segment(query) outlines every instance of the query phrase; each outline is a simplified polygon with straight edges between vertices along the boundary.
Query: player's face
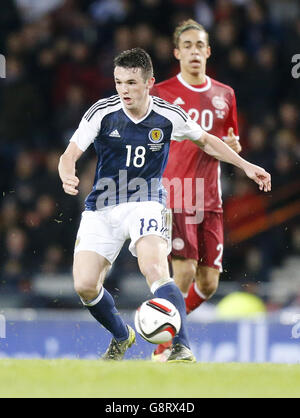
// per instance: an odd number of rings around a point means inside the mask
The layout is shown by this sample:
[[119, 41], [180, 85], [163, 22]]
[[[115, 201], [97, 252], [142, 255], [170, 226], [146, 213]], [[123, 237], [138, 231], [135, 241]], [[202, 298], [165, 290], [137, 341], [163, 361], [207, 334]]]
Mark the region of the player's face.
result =
[[211, 54], [211, 50], [208, 44], [206, 32], [192, 29], [185, 32], [180, 36], [178, 48], [175, 49], [174, 53], [176, 58], [180, 61], [181, 69], [190, 74], [195, 75], [205, 74], [206, 70], [206, 66], [207, 60]]
[[142, 111], [145, 106], [148, 106], [149, 93], [154, 84], [155, 80], [154, 78], [145, 81], [142, 71], [140, 68], [129, 69], [121, 67], [116, 67], [114, 73], [115, 81], [116, 85], [116, 89], [126, 109], [132, 112], [137, 112], [138, 110]]

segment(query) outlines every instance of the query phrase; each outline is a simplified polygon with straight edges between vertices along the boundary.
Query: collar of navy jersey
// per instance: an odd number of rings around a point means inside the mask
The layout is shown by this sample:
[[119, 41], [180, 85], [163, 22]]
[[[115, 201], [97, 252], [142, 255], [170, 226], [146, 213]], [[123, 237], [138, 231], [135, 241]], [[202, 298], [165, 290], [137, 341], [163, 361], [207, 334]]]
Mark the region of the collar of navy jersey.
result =
[[189, 89], [196, 92], [203, 92], [208, 91], [211, 87], [211, 81], [210, 77], [206, 75], [207, 85], [206, 83], [205, 87], [201, 88], [194, 87], [187, 83], [183, 78], [182, 73], [179, 73], [177, 76], [177, 78], [181, 84], [182, 84]]
[[144, 121], [150, 114], [153, 109], [153, 100], [151, 95], [150, 97], [150, 101], [148, 110], [145, 116], [142, 118], [138, 120], [133, 118], [132, 116], [127, 113], [129, 112], [127, 112], [123, 102], [121, 101], [122, 108], [125, 114], [133, 123], [137, 125], [138, 124]]

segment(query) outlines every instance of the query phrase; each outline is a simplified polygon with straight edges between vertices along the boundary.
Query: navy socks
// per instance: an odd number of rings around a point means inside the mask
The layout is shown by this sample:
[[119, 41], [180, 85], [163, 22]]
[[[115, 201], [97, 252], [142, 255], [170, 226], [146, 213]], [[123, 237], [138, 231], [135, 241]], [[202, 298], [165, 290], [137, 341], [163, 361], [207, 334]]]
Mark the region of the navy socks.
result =
[[110, 332], [117, 341], [122, 341], [126, 340], [129, 336], [129, 332], [127, 327], [116, 308], [114, 300], [112, 296], [102, 287], [101, 291], [97, 299], [88, 303], [83, 302], [90, 312], [94, 318]]
[[[125, 341], [129, 336], [128, 328], [127, 327], [116, 308], [114, 300], [110, 293], [106, 291], [106, 289], [102, 288], [98, 298], [90, 302], [83, 302], [95, 319], [110, 332], [117, 341]], [[174, 345], [178, 343], [182, 344], [188, 348], [190, 348], [189, 340], [186, 321], [186, 308], [184, 299], [179, 289], [172, 280], [170, 280], [154, 290], [154, 296], [158, 298], [162, 298], [167, 300], [174, 304], [174, 305], [179, 311], [181, 318], [181, 328], [179, 333], [174, 337], [173, 341]]]
[[174, 337], [173, 342], [175, 344], [179, 343], [184, 345], [185, 347], [190, 348], [186, 320], [187, 315], [186, 314], [186, 308], [184, 299], [180, 290], [173, 281], [169, 281], [156, 289], [154, 292], [154, 296], [158, 298], [163, 298], [167, 300], [172, 303], [178, 310], [181, 316], [181, 329], [179, 333]]

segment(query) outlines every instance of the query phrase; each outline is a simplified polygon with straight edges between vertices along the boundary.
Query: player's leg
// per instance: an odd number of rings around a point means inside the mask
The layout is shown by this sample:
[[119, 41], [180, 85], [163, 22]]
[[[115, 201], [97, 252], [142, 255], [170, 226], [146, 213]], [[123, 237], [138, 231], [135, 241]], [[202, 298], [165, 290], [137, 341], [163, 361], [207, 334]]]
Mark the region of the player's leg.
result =
[[221, 213], [206, 212], [203, 223], [199, 227], [198, 235], [199, 243], [199, 263], [195, 280], [191, 285], [186, 299], [187, 313], [194, 311], [197, 308], [204, 302], [212, 297], [217, 291], [219, 284], [220, 274], [222, 270], [223, 244], [224, 243], [223, 224], [223, 217]]
[[[186, 260], [182, 258], [172, 257], [171, 261], [172, 263], [173, 277], [175, 283], [180, 290], [184, 298], [188, 295], [189, 289], [191, 284], [193, 280], [196, 276], [197, 268], [197, 261], [190, 259]], [[173, 342], [172, 340], [163, 344], [158, 344], [152, 355], [152, 360], [156, 362], [165, 362], [168, 358], [172, 348]]]
[[169, 282], [173, 281], [170, 277], [169, 268], [167, 258], [168, 249], [167, 242], [159, 236], [153, 235], [149, 235], [142, 238], [136, 243], [136, 249], [138, 260], [139, 267], [142, 273], [145, 277], [148, 285], [150, 289], [154, 283], [161, 279], [165, 278]]
[[184, 296], [186, 296], [193, 281], [196, 277], [197, 271], [197, 264], [198, 266], [197, 260], [180, 258], [178, 257], [172, 257], [172, 262], [173, 276], [175, 281], [177, 285], [180, 289]]
[[[186, 223], [186, 213], [181, 213], [177, 214], [173, 212], [172, 233], [173, 233], [171, 258], [172, 262], [173, 277], [176, 284], [182, 293], [183, 297], [187, 296], [191, 283], [195, 279], [197, 270], [198, 245], [197, 236], [197, 225], [191, 225]], [[169, 343], [159, 344], [155, 350], [152, 356], [153, 361], [164, 362], [168, 357], [172, 344], [172, 340]], [[195, 259], [190, 258], [195, 256]]]
[[126, 325], [118, 313], [114, 301], [112, 297], [103, 286], [106, 274], [111, 266], [109, 262], [102, 256], [94, 252], [85, 251], [81, 251], [75, 254], [74, 259], [73, 273], [75, 290], [80, 297], [83, 303], [87, 308], [95, 319], [103, 326], [112, 333], [113, 337], [118, 341], [126, 340], [128, 337], [128, 330]]
[[[165, 299], [173, 303], [180, 313], [181, 319], [181, 328], [179, 332], [174, 338], [172, 347], [177, 348], [177, 352], [174, 353], [174, 360], [189, 361], [194, 361], [195, 359], [190, 350], [189, 340], [186, 319], [186, 312], [184, 299], [179, 289], [171, 278], [170, 278], [167, 258], [168, 252], [168, 246], [166, 241], [162, 238], [155, 236], [146, 236], [138, 241], [136, 245], [139, 266], [142, 273], [145, 277], [150, 288], [155, 297]], [[168, 360], [172, 360], [172, 353]], [[179, 354], [179, 350], [181, 350], [180, 357]]]
[[215, 294], [219, 286], [220, 274], [220, 270], [214, 268], [202, 266], [198, 266], [197, 274], [195, 282], [197, 286], [197, 288], [204, 297], [207, 300], [211, 299]]
[[209, 267], [199, 266], [197, 270], [196, 279], [191, 285], [189, 289], [188, 294], [185, 299], [187, 311], [187, 315], [188, 314], [195, 310], [204, 302], [208, 300], [213, 297], [216, 292], [218, 288], [220, 276], [219, 270]]
[[106, 274], [110, 267], [110, 263], [102, 256], [95, 252], [89, 251], [82, 251], [75, 253], [74, 258], [73, 269], [74, 285], [76, 292], [80, 297], [83, 302], [87, 303], [97, 298], [103, 285]]
[[117, 256], [123, 244], [123, 240], [113, 240], [113, 232], [109, 224], [101, 213], [93, 212], [88, 213], [84, 213], [79, 230], [75, 250], [73, 270], [74, 278], [74, 286], [83, 303], [95, 319], [112, 334], [113, 339], [103, 359], [120, 360], [122, 359], [126, 351], [133, 343], [135, 339], [134, 331], [124, 323], [116, 308], [113, 297], [110, 294], [103, 286], [106, 274]]
[[129, 232], [131, 239], [131, 244], [129, 248], [133, 255], [137, 256], [140, 269], [142, 273], [145, 277], [150, 288], [155, 297], [166, 299], [173, 303], [180, 313], [182, 322], [181, 329], [175, 338], [173, 350], [173, 356], [175, 361], [196, 361], [190, 350], [186, 321], [186, 312], [184, 299], [179, 289], [170, 277], [168, 259], [168, 255], [171, 249], [170, 235], [171, 231], [171, 220], [168, 213], [161, 205], [155, 202], [145, 202], [138, 204], [136, 208], [131, 214], [129, 221]]

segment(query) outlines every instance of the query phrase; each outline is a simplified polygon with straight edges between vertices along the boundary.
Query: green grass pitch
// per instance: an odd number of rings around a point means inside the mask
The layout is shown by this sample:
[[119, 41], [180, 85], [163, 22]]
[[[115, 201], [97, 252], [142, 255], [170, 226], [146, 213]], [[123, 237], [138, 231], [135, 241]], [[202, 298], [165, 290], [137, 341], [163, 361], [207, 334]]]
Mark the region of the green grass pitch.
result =
[[261, 397], [300, 398], [300, 365], [244, 364], [155, 364], [148, 361], [126, 361], [117, 363], [100, 361], [60, 360], [0, 360], [0, 398], [25, 398], [29, 397], [72, 398], [76, 397], [85, 398], [89, 397], [100, 398], [178, 398]]

